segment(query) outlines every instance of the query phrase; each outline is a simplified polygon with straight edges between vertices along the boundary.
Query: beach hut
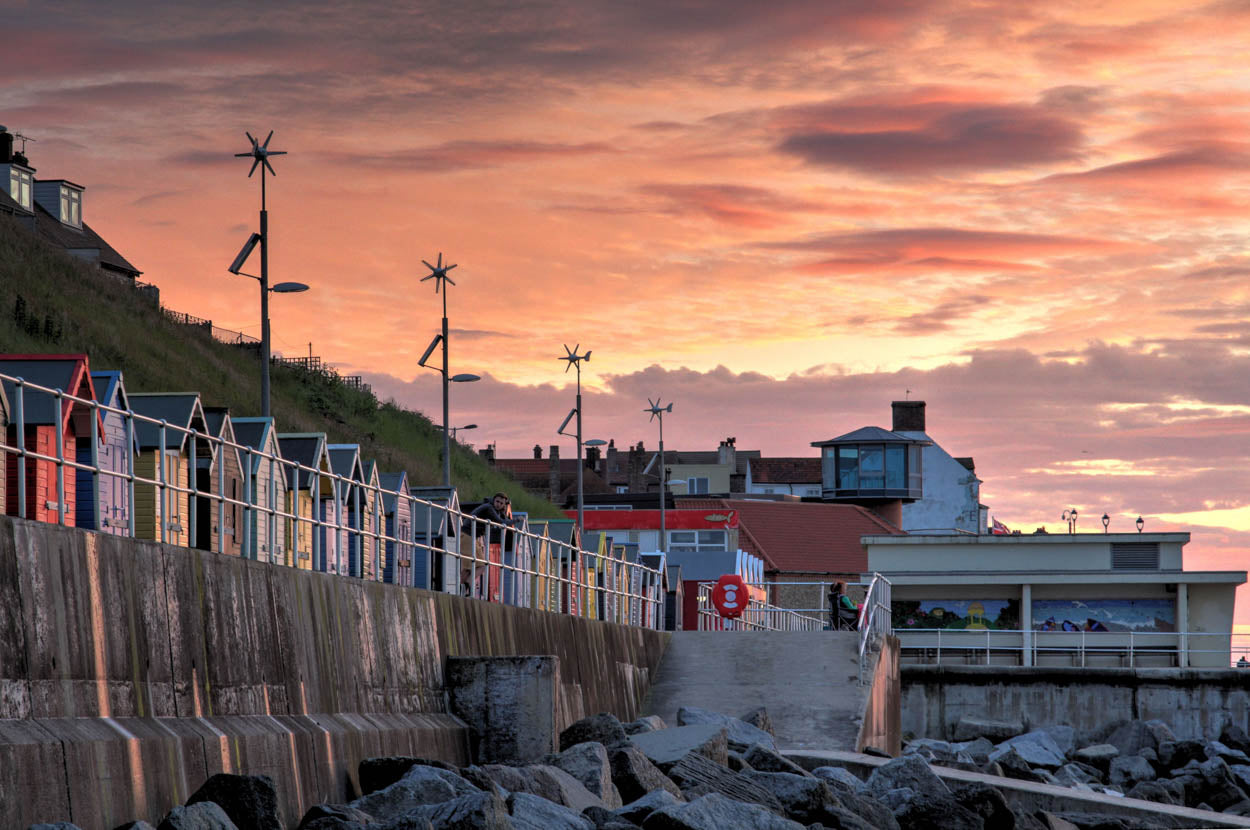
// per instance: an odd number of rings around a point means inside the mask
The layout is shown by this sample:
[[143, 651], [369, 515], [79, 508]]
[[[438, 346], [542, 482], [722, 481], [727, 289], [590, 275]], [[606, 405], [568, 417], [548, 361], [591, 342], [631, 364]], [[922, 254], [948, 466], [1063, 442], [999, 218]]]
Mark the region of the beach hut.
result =
[[[136, 419], [134, 428], [139, 446], [135, 464], [135, 474], [154, 483], [135, 483], [135, 537], [190, 547], [193, 533], [190, 498], [192, 445], [197, 459], [212, 452], [206, 439], [207, 429], [199, 394], [195, 392], [169, 393], [144, 393], [130, 392], [129, 397], [131, 409], [146, 419]], [[201, 438], [197, 440], [189, 431], [197, 432]], [[152, 421], [167, 423], [164, 428]]]
[[513, 513], [513, 521], [517, 532], [509, 535], [511, 544], [503, 549], [503, 603], [511, 605], [530, 607], [533, 586], [529, 572], [533, 570], [534, 548], [528, 514], [518, 511]]
[[460, 520], [461, 508], [457, 490], [453, 487], [409, 487], [408, 492], [416, 501], [412, 503], [413, 561], [413, 583], [416, 587], [456, 594], [461, 594], [461, 582], [457, 555], [460, 549], [461, 533]]
[[559, 596], [558, 591], [558, 580], [553, 577], [552, 541], [548, 534], [548, 519], [529, 519], [528, 525], [531, 535], [530, 539], [532, 568], [534, 572], [530, 579], [531, 587], [531, 607], [542, 610], [554, 611], [558, 609]]
[[583, 601], [586, 585], [584, 561], [580, 554], [581, 540], [576, 524], [572, 519], [550, 519], [547, 524], [547, 533], [551, 542], [553, 572], [560, 577], [558, 588], [559, 596], [559, 609], [574, 616], [582, 616], [585, 612]]
[[[123, 412], [99, 410], [103, 429], [102, 438], [93, 444], [90, 440], [79, 440], [76, 451], [78, 463], [93, 469], [76, 469], [76, 526], [122, 536], [129, 536], [129, 509], [128, 478], [137, 450], [137, 441], [132, 432], [128, 442], [125, 410], [129, 409], [122, 373], [118, 371], [98, 371], [90, 373], [99, 403]], [[101, 471], [98, 475], [93, 471], [97, 466]]]
[[330, 497], [322, 500], [322, 520], [331, 526], [322, 529], [322, 548], [325, 553], [326, 571], [344, 576], [359, 575], [351, 566], [358, 561], [359, 549], [360, 486], [363, 481], [363, 469], [360, 458], [359, 444], [333, 444], [327, 446], [331, 473], [335, 476]]
[[[0, 513], [4, 513], [7, 507], [6, 500], [6, 469], [9, 452], [0, 450]], [[9, 406], [7, 397], [5, 393], [3, 384], [0, 384], [0, 435], [8, 436], [7, 430], [9, 419]]]
[[291, 463], [287, 468], [288, 480], [288, 512], [297, 518], [288, 523], [287, 546], [298, 568], [309, 570], [314, 569], [324, 571], [321, 527], [317, 526], [318, 506], [323, 499], [333, 499], [333, 486], [326, 447], [328, 442], [324, 433], [291, 433], [278, 435], [279, 449], [284, 460]]
[[243, 464], [228, 407], [205, 407], [204, 411], [211, 453], [208, 457], [199, 457], [196, 461], [196, 547], [238, 557], [242, 552], [242, 524], [244, 491]]
[[607, 611], [606, 603], [607, 565], [606, 561], [609, 550], [608, 538], [602, 532], [589, 532], [583, 538], [583, 561], [585, 565], [586, 585], [586, 615], [592, 619], [605, 619]]
[[380, 556], [384, 549], [380, 539], [384, 532], [384, 516], [382, 499], [380, 495], [380, 479], [378, 467], [375, 459], [363, 463], [363, 481], [365, 486], [361, 488], [360, 507], [362, 515], [359, 524], [361, 532], [361, 540], [359, 546], [361, 560], [360, 564], [353, 572], [367, 580], [376, 581], [381, 578]]
[[[62, 398], [58, 407], [56, 396], [23, 386], [20, 395], [15, 382], [5, 379], [2, 385], [11, 410], [5, 433], [8, 445], [16, 448], [21, 444], [28, 451], [55, 458], [59, 457], [75, 461], [79, 441], [90, 442], [92, 438], [90, 405]], [[77, 520], [77, 477], [73, 468], [60, 465], [54, 460], [13, 457], [6, 464], [5, 512], [34, 520], [57, 523], [63, 514], [65, 524], [74, 525]], [[96, 400], [86, 354], [61, 355], [0, 355], [0, 374], [88, 400]], [[103, 441], [103, 423], [95, 418], [95, 440]], [[24, 505], [18, 505], [24, 489]], [[62, 487], [64, 500], [58, 495]]]
[[237, 443], [255, 452], [243, 451], [245, 501], [248, 505], [244, 512], [244, 554], [250, 558], [277, 564], [293, 565], [286, 543], [288, 521], [285, 516], [288, 501], [289, 479], [283, 462], [273, 419], [265, 417], [245, 417], [232, 419]]
[[383, 473], [378, 476], [382, 490], [383, 530], [386, 538], [381, 546], [382, 552], [379, 568], [379, 578], [385, 582], [407, 586], [413, 586], [412, 506], [408, 491], [407, 473], [402, 471], [397, 473]]

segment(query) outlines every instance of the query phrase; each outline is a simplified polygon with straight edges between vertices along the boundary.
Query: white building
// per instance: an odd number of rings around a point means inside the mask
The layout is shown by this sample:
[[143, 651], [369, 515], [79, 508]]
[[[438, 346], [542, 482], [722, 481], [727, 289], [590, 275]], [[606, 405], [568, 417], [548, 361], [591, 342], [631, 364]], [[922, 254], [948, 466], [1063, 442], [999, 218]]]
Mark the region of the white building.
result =
[[869, 573], [878, 572], [891, 582], [893, 626], [901, 641], [903, 661], [1013, 665], [1229, 667], [1236, 586], [1246, 583], [1246, 571], [1184, 571], [1182, 549], [1189, 540], [1189, 533], [1043, 534], [1025, 535], [956, 535], [864, 536]]

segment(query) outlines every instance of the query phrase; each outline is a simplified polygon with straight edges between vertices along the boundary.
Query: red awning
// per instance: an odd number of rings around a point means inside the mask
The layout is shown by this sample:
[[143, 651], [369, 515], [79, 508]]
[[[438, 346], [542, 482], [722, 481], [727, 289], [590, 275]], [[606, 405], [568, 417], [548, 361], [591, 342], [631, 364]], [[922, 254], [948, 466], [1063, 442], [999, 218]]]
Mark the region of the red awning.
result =
[[[586, 531], [641, 530], [658, 530], [660, 526], [660, 510], [584, 510], [584, 527]], [[667, 530], [688, 530], [737, 529], [739, 525], [737, 510], [675, 509], [665, 511], [665, 525]], [[576, 511], [565, 511], [570, 518], [576, 518]]]

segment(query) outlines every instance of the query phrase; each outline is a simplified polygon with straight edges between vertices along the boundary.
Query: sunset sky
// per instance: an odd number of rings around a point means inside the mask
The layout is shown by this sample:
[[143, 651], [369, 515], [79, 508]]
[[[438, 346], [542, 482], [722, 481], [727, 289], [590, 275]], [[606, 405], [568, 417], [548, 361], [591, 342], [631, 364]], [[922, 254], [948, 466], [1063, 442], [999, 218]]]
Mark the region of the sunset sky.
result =
[[452, 371], [483, 374], [483, 383], [454, 388], [453, 423], [479, 423], [466, 437], [513, 457], [560, 442], [555, 429], [573, 403], [562, 343], [594, 349], [584, 373], [586, 436], [656, 446], [656, 430], [642, 412], [648, 396], [675, 400], [665, 444], [680, 449], [713, 449], [724, 436], [770, 455], [814, 455], [810, 444], [870, 424], [889, 427], [891, 399], [926, 399], [930, 435], [953, 454], [974, 456], [992, 514], [1016, 529], [1061, 528], [1060, 512], [1077, 506], [1089, 531], [1105, 510], [1122, 531], [1141, 513], [1150, 529], [1191, 529], [1188, 568], [1245, 568], [1250, 539], [1250, 76], [1250, 3], [805, 1], [290, 2], [5, 2], [5, 82], [0, 88], [0, 122], [35, 139], [27, 152], [39, 175], [85, 184], [84, 218], [160, 287], [164, 304], [257, 336], [256, 285], [224, 270], [256, 223], [260, 183], [248, 179], [244, 131], [275, 134], [277, 178], [270, 182], [272, 278], [309, 282], [312, 292], [273, 300], [275, 349], [317, 355], [370, 379], [378, 393], [440, 418], [438, 375], [414, 365], [439, 325], [440, 308], [420, 260], [451, 257]]

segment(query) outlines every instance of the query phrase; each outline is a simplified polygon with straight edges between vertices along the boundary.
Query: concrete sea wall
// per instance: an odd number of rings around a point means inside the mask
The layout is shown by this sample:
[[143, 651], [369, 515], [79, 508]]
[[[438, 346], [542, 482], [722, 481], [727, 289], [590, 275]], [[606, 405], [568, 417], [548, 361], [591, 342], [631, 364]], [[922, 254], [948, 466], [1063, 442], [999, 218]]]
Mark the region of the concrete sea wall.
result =
[[1165, 721], [1179, 738], [1209, 739], [1216, 737], [1228, 722], [1250, 729], [1250, 671], [1233, 669], [1169, 669], [904, 666], [901, 671], [901, 714], [903, 735], [950, 740], [961, 715], [1023, 721], [1025, 725], [1067, 724], [1088, 735], [1117, 720], [1158, 719]]
[[860, 752], [869, 747], [883, 751], [892, 756], [898, 756], [901, 752], [899, 646], [898, 637], [886, 636], [882, 640], [866, 701], [860, 730], [856, 745], [856, 751]]
[[286, 823], [293, 827], [309, 804], [352, 798], [359, 759], [375, 755], [407, 754], [467, 763], [468, 739], [464, 723], [447, 713], [444, 665], [448, 656], [554, 655], [560, 659], [557, 720], [561, 726], [597, 710], [634, 718], [667, 644], [667, 634], [304, 571], [0, 516], [0, 827], [22, 827], [37, 821], [71, 820], [85, 828], [110, 828], [135, 817], [155, 822], [215, 772], [264, 773], [275, 778]]

